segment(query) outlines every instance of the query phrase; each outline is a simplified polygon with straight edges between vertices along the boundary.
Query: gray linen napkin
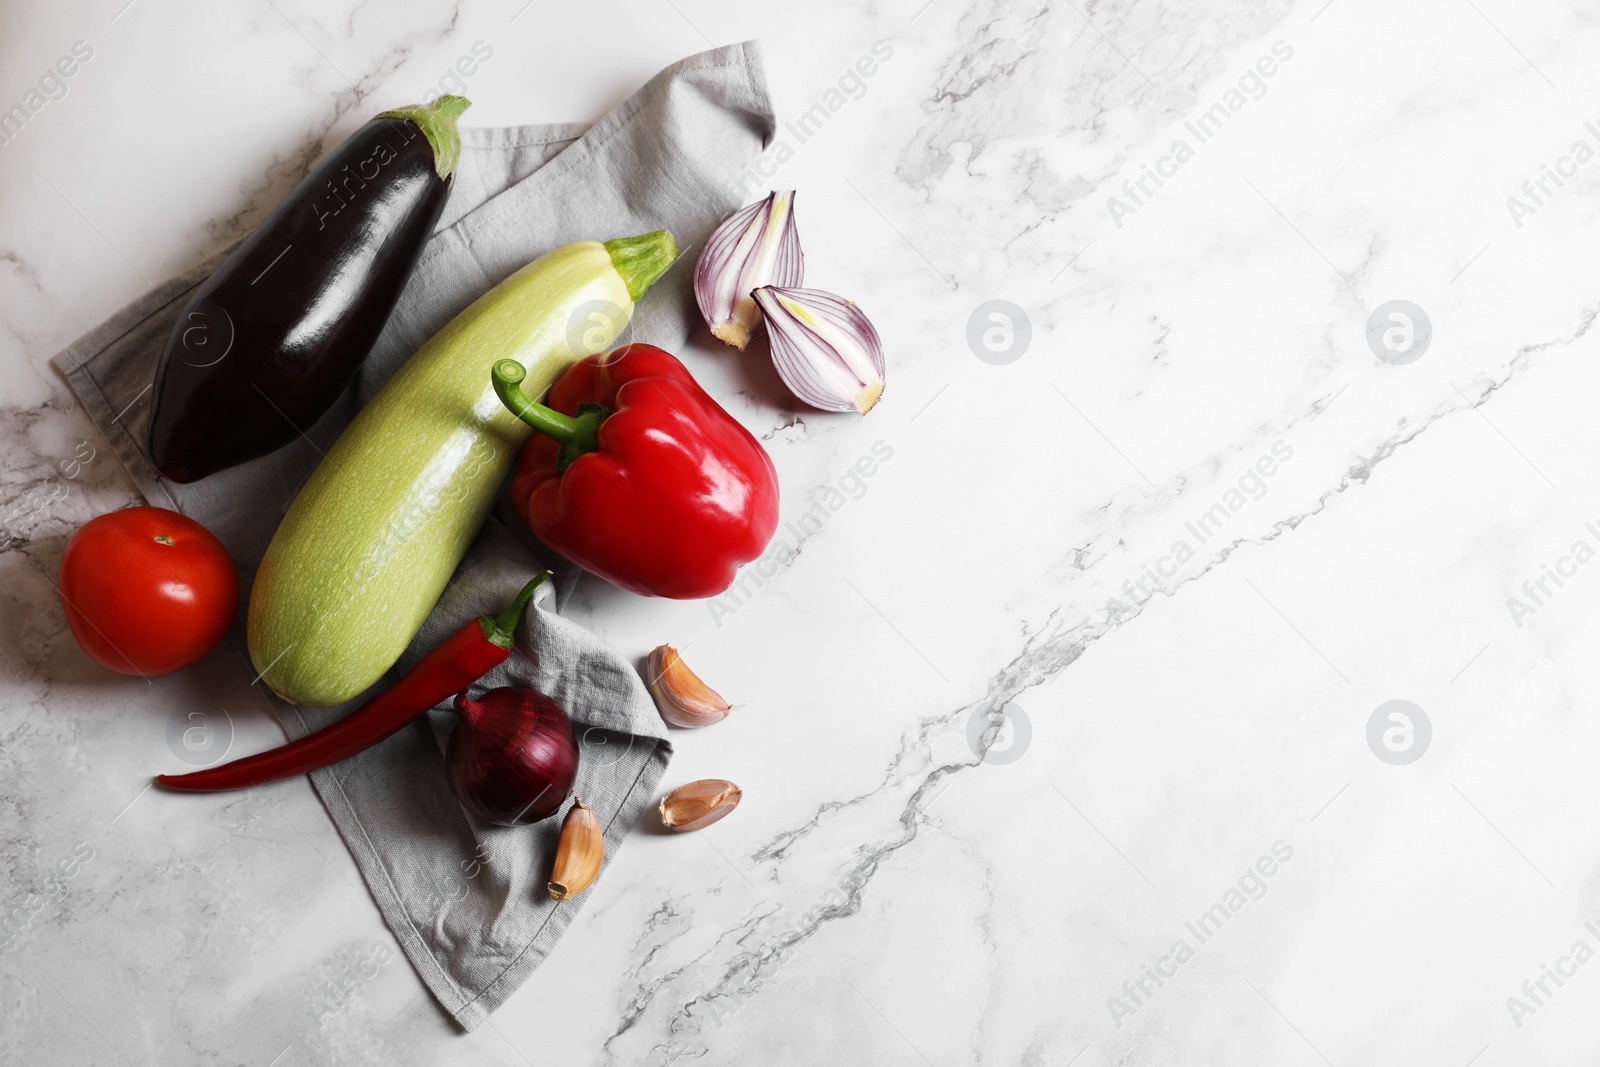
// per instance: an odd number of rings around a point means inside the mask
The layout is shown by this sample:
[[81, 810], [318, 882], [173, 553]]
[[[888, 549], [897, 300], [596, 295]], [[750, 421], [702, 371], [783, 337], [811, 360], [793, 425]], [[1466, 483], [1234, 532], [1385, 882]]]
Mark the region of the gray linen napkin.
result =
[[[608, 239], [668, 227], [684, 250], [696, 248], [736, 204], [735, 178], [771, 138], [775, 125], [756, 44], [750, 41], [701, 53], [668, 67], [589, 130], [572, 125], [462, 130], [463, 156], [449, 205], [391, 319], [355, 382], [333, 409], [289, 447], [188, 486], [161, 480], [142, 453], [154, 368], [172, 323], [193, 290], [232, 249], [147, 293], [57, 356], [55, 362], [150, 502], [192, 515], [220, 537], [248, 583], [293, 493], [353, 414], [424, 341], [491, 286], [539, 254], [574, 239]], [[504, 1002], [547, 956], [586, 898], [555, 904], [544, 891], [561, 817], [514, 830], [480, 824], [460, 809], [444, 778], [440, 742], [452, 724], [449, 710], [434, 710], [429, 718], [359, 756], [310, 776], [392, 931], [440, 1004], [471, 1031]], [[571, 714], [581, 739], [581, 768], [575, 792], [593, 807], [605, 828], [608, 866], [649, 802], [672, 753], [663, 725], [631, 664], [592, 634], [555, 614], [556, 592], [543, 586], [518, 636], [518, 652], [477, 686], [529, 685], [551, 696]], [[448, 634], [473, 616], [501, 610], [538, 568], [534, 539], [513, 518], [503, 499], [411, 647], [380, 685], [387, 685]], [[684, 255], [635, 311], [631, 335], [671, 348], [686, 340], [690, 322], [693, 255]], [[348, 714], [360, 700], [332, 709], [299, 709], [267, 694], [288, 736], [294, 739]], [[229, 638], [244, 657], [243, 607]]]

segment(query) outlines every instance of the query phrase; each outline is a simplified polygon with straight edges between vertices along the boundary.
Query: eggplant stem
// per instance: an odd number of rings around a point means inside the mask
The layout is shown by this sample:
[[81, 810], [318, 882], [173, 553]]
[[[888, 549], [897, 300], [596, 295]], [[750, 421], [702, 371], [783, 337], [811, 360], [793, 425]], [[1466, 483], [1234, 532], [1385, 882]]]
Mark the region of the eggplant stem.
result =
[[395, 119], [411, 122], [419, 128], [427, 140], [433, 152], [436, 171], [442, 181], [449, 183], [459, 161], [460, 139], [455, 120], [472, 104], [466, 98], [453, 95], [443, 95], [428, 103], [412, 105], [380, 113], [373, 119]]

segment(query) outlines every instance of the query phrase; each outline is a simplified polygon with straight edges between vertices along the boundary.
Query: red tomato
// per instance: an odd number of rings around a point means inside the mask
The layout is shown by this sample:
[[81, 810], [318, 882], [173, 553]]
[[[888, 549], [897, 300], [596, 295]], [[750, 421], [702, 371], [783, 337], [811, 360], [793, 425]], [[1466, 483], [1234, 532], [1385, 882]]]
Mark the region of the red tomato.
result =
[[200, 660], [218, 643], [230, 625], [239, 602], [238, 574], [221, 543], [204, 526], [177, 512], [143, 505], [98, 516], [81, 527], [68, 543], [60, 565], [59, 584], [66, 618], [78, 643], [95, 661], [118, 672], [147, 676], [165, 674]]

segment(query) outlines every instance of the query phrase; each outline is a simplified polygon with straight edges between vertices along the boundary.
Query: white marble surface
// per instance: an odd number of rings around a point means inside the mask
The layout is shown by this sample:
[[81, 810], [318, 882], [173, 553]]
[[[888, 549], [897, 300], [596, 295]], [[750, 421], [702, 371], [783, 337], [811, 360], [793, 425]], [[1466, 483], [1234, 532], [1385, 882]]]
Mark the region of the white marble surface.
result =
[[[1600, 28], [1587, 13], [1494, 0], [1300, 0], [1262, 5], [960, 1], [763, 5], [724, 0], [360, 4], [11, 1], [0, 38], [0, 106], [17, 102], [79, 40], [94, 54], [0, 153], [0, 506], [0, 909], [25, 907], [56, 873], [56, 893], [0, 951], [0, 1062], [24, 1064], [618, 1064], [663, 1063], [1494, 1065], [1590, 1063], [1600, 1049], [1589, 1013], [1600, 994], [1600, 785], [1598, 565], [1562, 563], [1600, 518], [1594, 254], [1600, 235], [1600, 161], [1589, 161], [1516, 213], [1506, 202], [1597, 134]], [[642, 601], [591, 583], [575, 613], [630, 655], [670, 640], [743, 709], [726, 724], [681, 739], [669, 781], [728, 776], [746, 788], [738, 815], [695, 837], [639, 836], [608, 871], [554, 959], [481, 1031], [459, 1034], [404, 963], [307, 784], [210, 799], [142, 793], [150, 773], [173, 768], [167, 725], [193, 709], [227, 708], [244, 747], [280, 737], [230, 651], [148, 685], [96, 669], [72, 645], [49, 582], [75, 525], [132, 497], [106, 450], [60, 483], [49, 480], [93, 434], [47, 359], [142, 290], [246, 232], [317, 158], [374, 111], [419, 97], [480, 40], [494, 53], [468, 81], [472, 125], [592, 119], [681, 54], [760, 37], [782, 119], [823, 103], [829, 118], [803, 143], [791, 132], [774, 184], [798, 187], [810, 281], [854, 297], [890, 344], [887, 400], [866, 419], [776, 409], [730, 351], [697, 342], [691, 366], [772, 448], [795, 519], [880, 441], [892, 456], [749, 604], [719, 620], [704, 605]], [[1395, 298], [1420, 304], [1434, 325], [1431, 347], [1408, 366], [1379, 361], [1364, 336], [1369, 314]], [[1368, 717], [1393, 698], [1422, 707], [1434, 734], [1420, 760], [1391, 766], [1368, 749]], [[966, 340], [969, 315], [993, 298], [1026, 310], [1032, 345], [1007, 366], [978, 360]], [[990, 761], [968, 748], [969, 720], [1008, 703], [1025, 710], [1031, 736]], [[827, 94], [880, 39], [893, 53], [855, 93]], [[1570, 573], [1518, 619], [1507, 607], [1548, 565]], [[1189, 128], [1245, 78], [1221, 129], [1202, 141]], [[1228, 919], [1204, 941], [1187, 926], [1220, 902]], [[1226, 519], [1203, 540], [1187, 527], [1221, 502]]]

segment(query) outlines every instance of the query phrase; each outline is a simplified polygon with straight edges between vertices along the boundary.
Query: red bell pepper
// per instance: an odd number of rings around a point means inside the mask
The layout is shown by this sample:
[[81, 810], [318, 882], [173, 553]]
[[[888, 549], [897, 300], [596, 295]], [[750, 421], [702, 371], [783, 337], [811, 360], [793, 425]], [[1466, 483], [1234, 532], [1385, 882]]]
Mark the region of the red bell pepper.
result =
[[470, 685], [509, 657], [519, 622], [536, 588], [551, 573], [546, 571], [526, 584], [506, 612], [471, 619], [418, 662], [401, 680], [339, 721], [285, 745], [220, 765], [181, 775], [158, 775], [157, 782], [165, 788], [181, 791], [210, 792], [243, 789], [299, 775], [340, 762], [384, 740], [417, 719], [442, 700], [467, 690]]
[[731, 586], [739, 566], [758, 557], [769, 543], [778, 521], [778, 488], [774, 465], [759, 442], [700, 388], [679, 360], [655, 346], [635, 344], [579, 361], [550, 387], [546, 404], [535, 403], [519, 388], [525, 372], [514, 360], [499, 360], [491, 370], [496, 391], [510, 410], [539, 431], [522, 448], [512, 486], [512, 501], [520, 517], [541, 540], [571, 561], [621, 587], [640, 594], [685, 599], [715, 596]]

